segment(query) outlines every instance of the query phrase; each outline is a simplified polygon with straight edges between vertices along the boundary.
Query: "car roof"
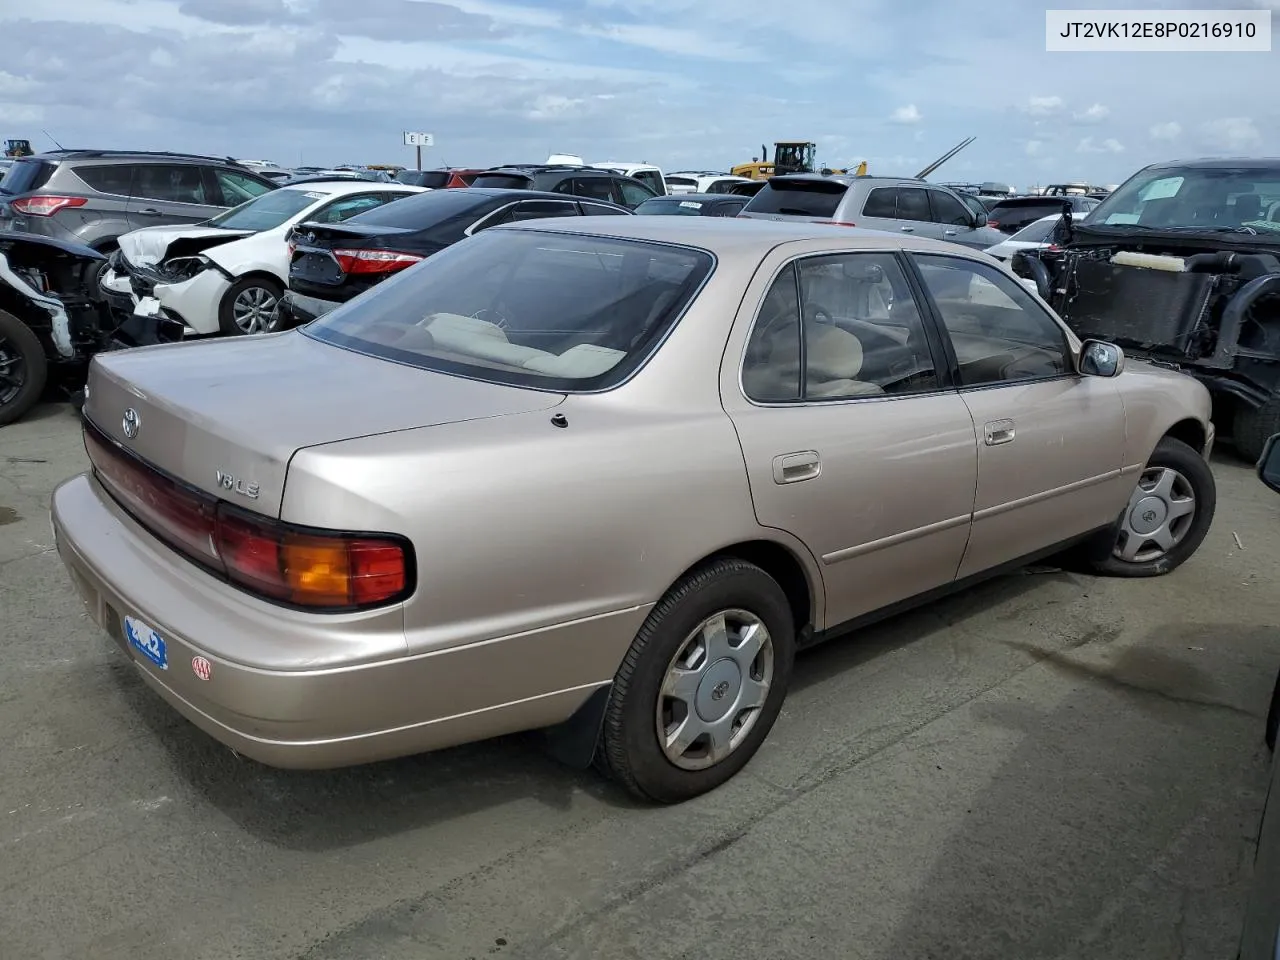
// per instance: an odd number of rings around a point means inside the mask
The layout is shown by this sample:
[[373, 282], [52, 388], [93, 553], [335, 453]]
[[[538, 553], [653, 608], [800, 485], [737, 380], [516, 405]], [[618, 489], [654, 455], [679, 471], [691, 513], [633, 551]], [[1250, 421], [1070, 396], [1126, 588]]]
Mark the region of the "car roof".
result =
[[318, 188], [331, 195], [340, 195], [374, 190], [383, 191], [402, 192], [409, 195], [428, 191], [424, 188], [410, 186], [397, 182], [385, 183], [370, 180], [341, 178], [327, 181], [321, 180], [283, 184], [277, 189], [284, 190], [293, 190], [305, 192], [318, 192]]
[[951, 243], [919, 237], [905, 237], [886, 232], [826, 225], [803, 221], [778, 221], [750, 218], [654, 217], [632, 216], [625, 217], [559, 218], [521, 222], [492, 229], [527, 229], [670, 243], [698, 247], [717, 255], [751, 253], [762, 255], [779, 244], [807, 240], [829, 240], [839, 249], [891, 250], [901, 249], [956, 254], [974, 253]]
[[1272, 157], [1218, 157], [1165, 161], [1152, 164], [1143, 169], [1171, 169], [1184, 168], [1206, 169], [1259, 168], [1263, 169], [1272, 168], [1280, 171], [1280, 158]]

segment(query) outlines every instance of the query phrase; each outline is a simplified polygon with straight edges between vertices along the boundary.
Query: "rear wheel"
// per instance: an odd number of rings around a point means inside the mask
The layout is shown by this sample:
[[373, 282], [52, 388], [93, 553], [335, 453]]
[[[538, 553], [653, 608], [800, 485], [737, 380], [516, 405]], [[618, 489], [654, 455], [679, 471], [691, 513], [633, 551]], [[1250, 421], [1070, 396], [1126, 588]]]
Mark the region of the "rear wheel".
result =
[[1100, 573], [1129, 577], [1162, 576], [1181, 565], [1197, 550], [1209, 530], [1216, 508], [1216, 486], [1212, 472], [1202, 456], [1182, 441], [1166, 436], [1156, 446], [1113, 532], [1110, 553], [1093, 560], [1093, 568]]
[[1233, 421], [1233, 441], [1238, 454], [1251, 463], [1256, 463], [1262, 455], [1266, 442], [1270, 436], [1280, 431], [1280, 397], [1273, 396], [1257, 408], [1242, 403], [1237, 406]]
[[737, 559], [720, 559], [692, 572], [674, 586], [650, 614], [634, 640], [615, 679], [607, 706], [596, 762], [636, 796], [661, 803], [678, 803], [716, 788], [736, 774], [750, 760], [774, 724], [786, 694], [794, 655], [794, 626], [786, 595], [776, 581], [760, 568]]
[[43, 347], [33, 331], [18, 318], [0, 310], [0, 426], [21, 418], [39, 399], [47, 379], [47, 361]]
[[219, 310], [219, 322], [222, 332], [227, 335], [242, 335], [275, 332], [279, 317], [277, 310], [282, 292], [280, 284], [272, 279], [261, 277], [247, 277], [238, 281], [224, 294]]

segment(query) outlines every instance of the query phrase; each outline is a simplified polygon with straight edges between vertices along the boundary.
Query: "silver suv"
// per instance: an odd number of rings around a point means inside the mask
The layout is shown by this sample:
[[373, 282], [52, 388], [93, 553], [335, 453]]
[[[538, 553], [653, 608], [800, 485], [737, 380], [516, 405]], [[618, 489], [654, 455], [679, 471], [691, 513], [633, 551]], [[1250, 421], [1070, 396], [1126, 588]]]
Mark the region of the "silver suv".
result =
[[272, 181], [231, 160], [185, 154], [95, 150], [59, 150], [17, 159], [0, 180], [0, 231], [21, 231], [88, 246], [104, 253], [114, 249], [118, 236], [146, 226], [197, 223], [277, 187]]
[[795, 174], [771, 177], [738, 216], [777, 220], [793, 220], [861, 227], [877, 231], [900, 233], [952, 242], [982, 250], [1007, 238], [1000, 231], [986, 227], [986, 218], [969, 207], [952, 190], [917, 179], [862, 176], [824, 176], [813, 174]]

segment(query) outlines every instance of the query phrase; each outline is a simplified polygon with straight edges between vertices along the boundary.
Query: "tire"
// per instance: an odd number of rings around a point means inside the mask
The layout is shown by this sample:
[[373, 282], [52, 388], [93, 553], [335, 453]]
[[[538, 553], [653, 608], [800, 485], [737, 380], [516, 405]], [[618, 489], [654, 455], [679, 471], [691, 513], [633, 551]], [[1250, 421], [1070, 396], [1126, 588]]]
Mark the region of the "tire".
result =
[[85, 265], [83, 272], [83, 279], [86, 289], [86, 296], [95, 303], [104, 303], [106, 298], [101, 288], [101, 281], [103, 276], [109, 268], [109, 259], [117, 247], [114, 242], [109, 242], [94, 248], [108, 260], [100, 261], [93, 261]]
[[[19, 420], [39, 400], [47, 380], [47, 360], [43, 346], [34, 332], [21, 320], [9, 313], [0, 310], [0, 378], [0, 414], [0, 426]], [[14, 380], [19, 381], [14, 391]]]
[[1252, 464], [1256, 464], [1263, 452], [1268, 438], [1280, 430], [1280, 397], [1273, 396], [1260, 407], [1255, 408], [1242, 403], [1237, 406], [1233, 421], [1233, 441], [1237, 453]]
[[[726, 782], [748, 763], [768, 734], [779, 713], [790, 681], [795, 649], [793, 615], [781, 586], [759, 567], [735, 558], [715, 560], [680, 579], [651, 611], [627, 653], [612, 685], [596, 754], [596, 765], [640, 799], [661, 803], [677, 803], [707, 792]], [[748, 664], [768, 681], [768, 687], [739, 685], [744, 674], [732, 656], [731, 635], [698, 632], [701, 627], [724, 613], [732, 626], [751, 618], [768, 633], [758, 656]], [[726, 757], [716, 760], [704, 746], [711, 741], [701, 737], [687, 745], [678, 766], [659, 741], [659, 717], [672, 717], [668, 729], [681, 728], [680, 715], [696, 727], [732, 732], [722, 743], [729, 744]], [[660, 695], [668, 672], [685, 677], [684, 689], [690, 701]], [[696, 701], [723, 715], [720, 723], [707, 725], [688, 703]], [[676, 656], [699, 648], [703, 653], [697, 667], [681, 671]], [[710, 655], [705, 636], [730, 637], [717, 655]], [[764, 701], [757, 707], [735, 707], [755, 691]], [[724, 708], [727, 693], [735, 698]]]
[[[237, 322], [236, 312], [238, 299], [245, 295], [254, 300], [254, 294], [250, 291], [260, 291], [262, 311], [266, 312], [278, 305], [283, 289], [277, 281], [266, 277], [253, 276], [240, 279], [225, 293], [219, 306], [219, 325], [223, 334], [232, 336], [272, 332], [275, 328], [275, 316], [265, 317], [257, 317], [253, 322], [256, 328], [250, 329]], [[269, 307], [266, 298], [271, 302]]]
[[[1164, 575], [1177, 568], [1195, 553], [1211, 526], [1216, 507], [1216, 485], [1212, 472], [1202, 456], [1182, 441], [1166, 436], [1157, 445], [1146, 465], [1132, 497], [1115, 525], [1107, 535], [1111, 540], [1106, 549], [1096, 552], [1091, 561], [1094, 571], [1106, 575], [1126, 577], [1147, 577]], [[1168, 528], [1167, 544], [1151, 540], [1132, 545], [1133, 540], [1142, 538], [1145, 532], [1133, 533], [1148, 524], [1152, 513], [1159, 514], [1163, 506], [1166, 516], [1184, 507], [1189, 493], [1192, 511], [1166, 523], [1163, 519], [1155, 531]], [[1178, 479], [1171, 482], [1168, 497], [1163, 499], [1163, 484], [1157, 483], [1154, 490], [1143, 490], [1153, 477], [1166, 481], [1171, 470]]]

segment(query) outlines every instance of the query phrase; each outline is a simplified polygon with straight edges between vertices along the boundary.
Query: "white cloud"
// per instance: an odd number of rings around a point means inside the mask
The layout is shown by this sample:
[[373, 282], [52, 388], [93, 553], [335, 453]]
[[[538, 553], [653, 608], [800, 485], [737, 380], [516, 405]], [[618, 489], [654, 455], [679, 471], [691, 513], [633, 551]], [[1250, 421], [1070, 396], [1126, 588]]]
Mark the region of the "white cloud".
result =
[[1170, 121], [1153, 125], [1149, 129], [1149, 134], [1152, 139], [1164, 141], [1170, 141], [1178, 138], [1182, 132], [1182, 128], [1180, 124], [1174, 121]]
[[921, 122], [922, 116], [915, 104], [909, 104], [898, 108], [894, 111], [890, 118], [891, 122], [902, 124], [915, 124]]
[[1060, 96], [1030, 96], [1024, 110], [1034, 116], [1046, 116], [1056, 114], [1064, 108], [1065, 104]]
[[1093, 124], [1100, 123], [1106, 119], [1110, 114], [1110, 109], [1101, 103], [1095, 103], [1083, 111], [1078, 111], [1074, 114], [1074, 118], [1077, 122]]
[[1097, 143], [1093, 137], [1086, 137], [1080, 141], [1076, 148], [1078, 153], [1123, 153], [1125, 148], [1119, 141], [1113, 138], [1107, 138]]
[[1256, 146], [1261, 138], [1259, 131], [1250, 117], [1229, 117], [1207, 121], [1202, 128], [1204, 137], [1214, 149], [1221, 148], [1232, 150], [1243, 150]]

